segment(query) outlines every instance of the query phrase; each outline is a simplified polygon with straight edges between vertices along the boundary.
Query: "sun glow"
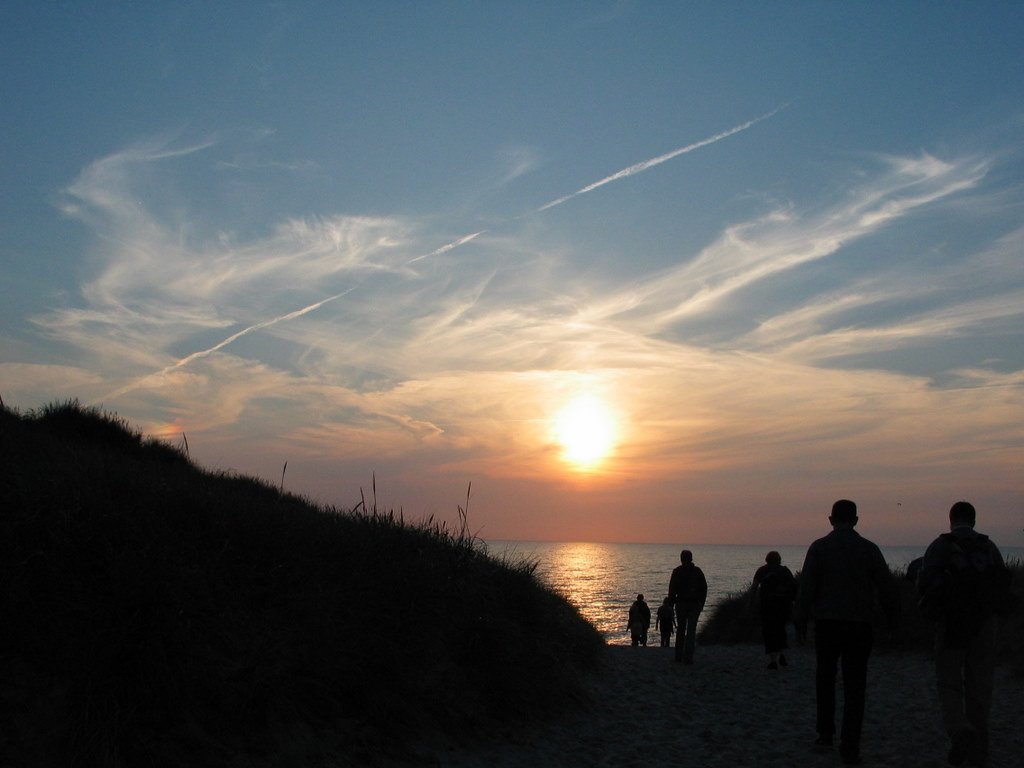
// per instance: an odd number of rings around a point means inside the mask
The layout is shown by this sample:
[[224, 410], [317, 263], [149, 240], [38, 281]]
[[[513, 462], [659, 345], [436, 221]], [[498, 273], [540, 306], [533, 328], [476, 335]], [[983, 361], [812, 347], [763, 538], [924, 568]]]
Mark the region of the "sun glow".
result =
[[563, 408], [554, 418], [554, 436], [563, 449], [562, 456], [564, 460], [581, 469], [591, 469], [599, 464], [609, 455], [615, 444], [616, 431], [615, 418], [606, 404], [593, 395], [580, 395]]

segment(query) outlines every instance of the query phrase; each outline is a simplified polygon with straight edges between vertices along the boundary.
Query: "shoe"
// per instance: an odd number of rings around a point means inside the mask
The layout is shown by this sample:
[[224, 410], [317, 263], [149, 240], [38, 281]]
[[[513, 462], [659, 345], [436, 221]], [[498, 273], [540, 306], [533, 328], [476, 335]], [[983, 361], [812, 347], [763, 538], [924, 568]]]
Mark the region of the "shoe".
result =
[[767, 669], [772, 670], [776, 670], [779, 668], [779, 664], [774, 661], [772, 661], [767, 665]]
[[814, 746], [816, 751], [823, 751], [830, 750], [833, 745], [833, 737], [830, 735], [819, 735], [815, 741]]
[[780, 667], [786, 667], [788, 666], [788, 662], [785, 656], [780, 654], [780, 655], [778, 659], [778, 663]]

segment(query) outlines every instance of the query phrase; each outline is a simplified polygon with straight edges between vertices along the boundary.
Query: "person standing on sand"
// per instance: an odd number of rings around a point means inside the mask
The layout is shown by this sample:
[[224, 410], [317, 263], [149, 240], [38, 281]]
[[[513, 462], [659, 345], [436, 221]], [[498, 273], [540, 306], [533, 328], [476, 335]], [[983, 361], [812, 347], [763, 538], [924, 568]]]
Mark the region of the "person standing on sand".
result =
[[662, 605], [658, 607], [656, 618], [656, 630], [659, 630], [661, 635], [660, 647], [670, 647], [675, 622], [674, 617], [674, 611], [671, 602], [671, 598], [666, 595]]
[[996, 545], [986, 536], [975, 531], [976, 510], [969, 502], [959, 501], [949, 511], [950, 532], [941, 534], [926, 550], [918, 581], [922, 611], [926, 617], [936, 620], [935, 671], [943, 723], [951, 742], [947, 761], [952, 765], [984, 766], [987, 762], [989, 743], [988, 723], [993, 689], [998, 617], [1009, 609], [1011, 576]]
[[796, 594], [796, 581], [789, 568], [781, 564], [781, 555], [776, 551], [770, 551], [766, 557], [766, 563], [757, 570], [753, 579], [753, 589], [757, 592], [759, 599], [759, 611], [766, 654], [769, 658], [768, 669], [776, 669], [789, 665], [782, 651], [788, 648], [786, 624], [790, 616], [792, 603]]
[[628, 624], [627, 626], [631, 633], [631, 645], [635, 646], [639, 645], [646, 646], [648, 631], [650, 625], [651, 613], [649, 606], [645, 602], [643, 593], [637, 595], [636, 599], [629, 609]]
[[840, 740], [840, 757], [845, 765], [860, 765], [860, 745], [866, 697], [867, 665], [873, 643], [872, 618], [876, 599], [882, 604], [891, 633], [899, 622], [899, 600], [896, 586], [878, 546], [854, 531], [858, 520], [856, 503], [843, 499], [835, 502], [829, 520], [833, 529], [830, 534], [813, 542], [808, 549], [800, 579], [795, 615], [798, 637], [805, 640], [808, 620], [813, 617], [815, 622], [817, 739], [815, 745], [819, 748], [831, 748], [835, 730], [835, 703], [837, 666], [842, 661], [844, 707]]
[[701, 569], [694, 564], [692, 552], [688, 550], [682, 550], [680, 557], [681, 564], [674, 569], [670, 578], [669, 599], [675, 609], [677, 620], [677, 633], [675, 649], [675, 661], [693, 665], [697, 624], [699, 616], [706, 602], [708, 588], [705, 576]]

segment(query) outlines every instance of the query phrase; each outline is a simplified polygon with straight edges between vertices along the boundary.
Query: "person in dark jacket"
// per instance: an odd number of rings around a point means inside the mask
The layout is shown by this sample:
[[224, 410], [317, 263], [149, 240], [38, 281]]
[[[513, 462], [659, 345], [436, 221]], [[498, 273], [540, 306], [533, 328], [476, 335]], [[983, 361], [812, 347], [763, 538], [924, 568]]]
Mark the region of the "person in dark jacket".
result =
[[635, 646], [639, 645], [646, 646], [647, 642], [648, 631], [651, 621], [651, 612], [649, 607], [646, 603], [643, 595], [641, 592], [630, 607], [627, 626], [631, 634], [631, 645]]
[[781, 564], [781, 555], [776, 551], [770, 551], [766, 557], [766, 563], [757, 570], [753, 579], [753, 588], [759, 597], [759, 609], [765, 652], [769, 657], [768, 669], [777, 669], [781, 666], [787, 666], [788, 662], [782, 651], [788, 648], [786, 624], [790, 617], [792, 604], [796, 594], [796, 581], [789, 568]]
[[845, 499], [834, 502], [829, 520], [833, 529], [830, 534], [813, 542], [807, 552], [801, 575], [795, 613], [798, 636], [805, 638], [808, 619], [815, 621], [817, 739], [816, 746], [831, 749], [835, 728], [836, 669], [842, 660], [844, 706], [841, 731], [840, 756], [844, 765], [860, 764], [860, 746], [866, 694], [867, 666], [873, 643], [872, 619], [876, 600], [881, 603], [891, 632], [896, 630], [899, 619], [899, 600], [895, 583], [878, 546], [853, 530], [858, 521], [855, 502]]
[[674, 569], [670, 578], [669, 597], [675, 609], [677, 621], [677, 633], [675, 649], [675, 661], [687, 664], [694, 664], [695, 641], [698, 618], [706, 602], [708, 588], [705, 576], [701, 569], [694, 564], [692, 552], [688, 550], [682, 550], [680, 557], [681, 564]]
[[928, 618], [936, 620], [935, 668], [942, 719], [951, 743], [947, 761], [952, 765], [986, 765], [989, 746], [988, 722], [993, 689], [998, 617], [1009, 609], [1011, 576], [996, 545], [985, 535], [975, 531], [976, 510], [969, 502], [959, 501], [949, 511], [950, 532], [940, 535], [926, 550], [918, 581], [922, 610]]
[[666, 595], [662, 605], [657, 609], [655, 628], [660, 631], [661, 639], [660, 647], [670, 647], [671, 639], [675, 626], [674, 610], [671, 602], [671, 598]]

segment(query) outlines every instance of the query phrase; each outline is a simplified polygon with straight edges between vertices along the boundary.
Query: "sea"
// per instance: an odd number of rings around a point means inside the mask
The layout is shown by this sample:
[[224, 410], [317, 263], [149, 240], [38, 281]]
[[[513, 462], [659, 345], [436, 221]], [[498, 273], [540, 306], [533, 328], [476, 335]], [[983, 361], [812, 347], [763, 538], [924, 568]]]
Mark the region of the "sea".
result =
[[[525, 560], [537, 563], [536, 573], [541, 580], [577, 606], [583, 616], [593, 623], [610, 644], [630, 644], [626, 624], [629, 606], [641, 592], [654, 613], [666, 595], [671, 572], [679, 563], [680, 545], [672, 544], [486, 541], [489, 553], [515, 562]], [[808, 546], [712, 545], [686, 545], [694, 554], [694, 561], [704, 572], [708, 582], [709, 594], [702, 620], [706, 618], [717, 603], [731, 594], [748, 590], [756, 569], [764, 564], [768, 550], [779, 551], [783, 563], [796, 573], [801, 569]], [[925, 546], [881, 546], [881, 552], [892, 569], [905, 570], [910, 562], [924, 553]], [[1004, 559], [1024, 561], [1024, 547], [1000, 547]]]

